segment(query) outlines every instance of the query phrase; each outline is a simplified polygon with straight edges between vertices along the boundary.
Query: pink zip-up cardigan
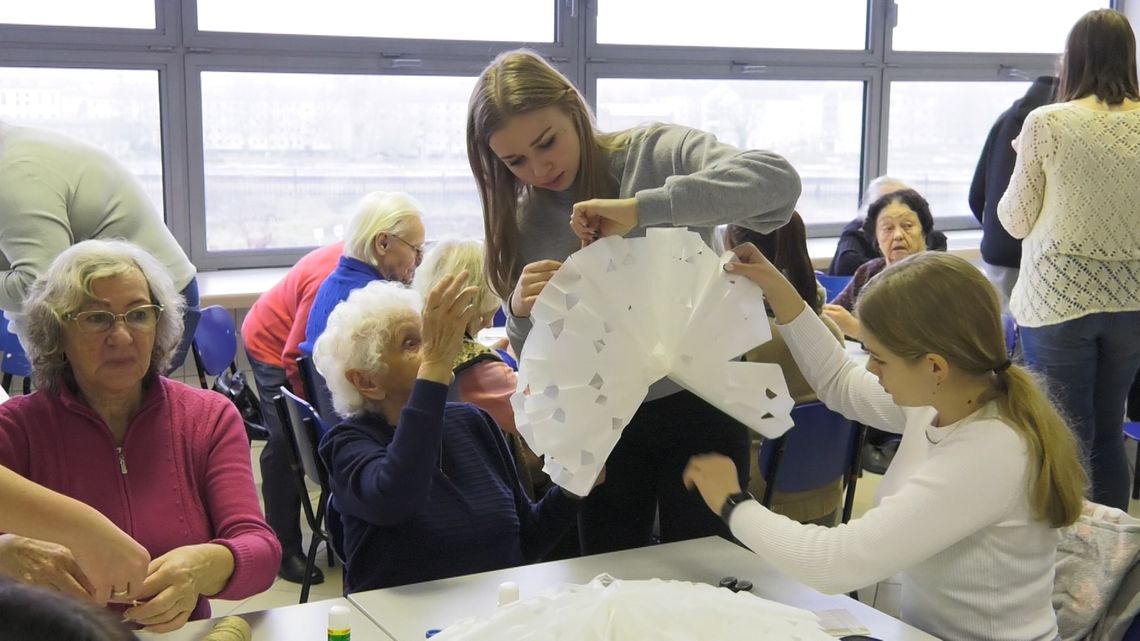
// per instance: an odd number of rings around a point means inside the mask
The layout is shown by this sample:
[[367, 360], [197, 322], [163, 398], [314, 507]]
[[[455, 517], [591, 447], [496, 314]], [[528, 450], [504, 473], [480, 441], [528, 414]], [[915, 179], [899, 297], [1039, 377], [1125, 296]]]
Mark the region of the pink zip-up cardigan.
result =
[[[13, 398], [0, 405], [0, 464], [31, 480], [94, 507], [145, 547], [154, 559], [176, 547], [210, 542], [226, 546], [234, 556], [234, 571], [225, 587], [214, 598], [234, 600], [247, 598], [270, 588], [282, 557], [280, 546], [259, 508], [252, 474], [250, 451], [240, 415], [229, 401], [213, 391], [198, 389], [160, 376], [150, 379], [139, 410], [130, 423], [121, 447], [117, 447], [105, 422], [77, 395], [66, 388], [52, 393], [41, 391]], [[209, 618], [209, 601], [202, 597], [190, 619]]]

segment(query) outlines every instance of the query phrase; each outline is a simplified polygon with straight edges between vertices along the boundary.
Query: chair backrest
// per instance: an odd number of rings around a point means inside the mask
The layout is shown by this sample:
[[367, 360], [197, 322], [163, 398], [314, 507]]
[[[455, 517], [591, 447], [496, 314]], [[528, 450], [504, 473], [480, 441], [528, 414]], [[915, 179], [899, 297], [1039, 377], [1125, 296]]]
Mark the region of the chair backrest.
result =
[[860, 430], [856, 424], [818, 402], [796, 405], [790, 414], [795, 425], [780, 438], [763, 441], [758, 453], [759, 468], [769, 487], [784, 492], [798, 492], [818, 488], [852, 472], [859, 448]]
[[1007, 350], [1008, 357], [1012, 358], [1016, 351], [1018, 335], [1016, 323], [1011, 314], [1003, 313], [1002, 317], [1005, 342]]
[[825, 274], [817, 271], [815, 275], [817, 280], [826, 292], [826, 300], [830, 303], [845, 289], [852, 279], [852, 276], [834, 276]]
[[305, 396], [321, 418], [325, 426], [330, 428], [340, 421], [336, 414], [332, 403], [331, 394], [323, 377], [316, 369], [311, 357], [307, 355], [300, 355], [296, 360], [304, 391]]
[[235, 323], [229, 311], [224, 307], [213, 305], [201, 309], [201, 315], [194, 336], [192, 349], [201, 382], [205, 386], [204, 374], [216, 377], [234, 364], [238, 348]]
[[28, 394], [31, 390], [31, 381], [32, 369], [23, 347], [18, 338], [9, 328], [7, 318], [0, 314], [0, 349], [3, 353], [3, 358], [0, 362], [0, 371], [3, 375], [3, 389], [9, 392], [13, 376], [23, 377], [22, 387], [23, 393]]
[[306, 477], [319, 485], [323, 490], [327, 489], [327, 474], [323, 464], [316, 453], [320, 435], [327, 431], [321, 418], [310, 404], [282, 386], [280, 393], [278, 409], [286, 438], [294, 444], [297, 457]]

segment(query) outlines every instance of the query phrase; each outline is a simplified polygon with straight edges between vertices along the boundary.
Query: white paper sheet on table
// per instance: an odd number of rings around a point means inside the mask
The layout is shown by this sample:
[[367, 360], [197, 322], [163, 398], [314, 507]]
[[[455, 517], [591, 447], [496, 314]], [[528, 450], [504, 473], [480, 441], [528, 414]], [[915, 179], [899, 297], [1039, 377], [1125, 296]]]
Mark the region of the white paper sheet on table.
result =
[[722, 270], [730, 254], [718, 258], [697, 233], [675, 228], [648, 230], [646, 238], [607, 237], [571, 255], [545, 287], [532, 310], [533, 327], [521, 352], [517, 391], [511, 399], [519, 432], [535, 452], [545, 455], [545, 470], [555, 482], [575, 494], [586, 495], [623, 430], [643, 401], [650, 385], [665, 375], [767, 438], [778, 437], [792, 425], [789, 414], [793, 403], [778, 365], [732, 361], [738, 356], [771, 338], [761, 289], [747, 279]]
[[623, 581], [602, 574], [586, 585], [565, 585], [549, 590], [542, 595], [505, 606], [482, 618], [459, 621], [432, 638], [439, 641], [499, 641], [506, 639], [521, 641], [613, 641], [625, 639], [652, 639], [664, 641], [699, 641], [714, 639], [833, 641], [833, 637], [821, 631], [819, 618], [810, 612], [744, 593], [739, 593], [705, 584], [659, 580]]

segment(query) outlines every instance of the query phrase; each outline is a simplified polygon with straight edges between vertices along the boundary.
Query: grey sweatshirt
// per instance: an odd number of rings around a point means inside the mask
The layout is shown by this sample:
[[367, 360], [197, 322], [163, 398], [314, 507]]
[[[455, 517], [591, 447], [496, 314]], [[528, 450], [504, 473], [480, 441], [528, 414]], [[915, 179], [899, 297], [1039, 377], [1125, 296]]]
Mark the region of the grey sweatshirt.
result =
[[141, 184], [124, 166], [105, 152], [93, 146], [44, 129], [13, 126], [0, 122], [0, 309], [10, 312], [20, 312], [27, 289], [63, 250], [83, 240], [120, 238], [133, 242], [151, 254], [167, 268], [177, 289], [181, 290], [194, 278], [196, 270], [180, 247]]
[[[630, 144], [609, 156], [609, 169], [619, 186], [616, 198], [636, 197], [640, 224], [625, 236], [643, 237], [647, 227], [685, 226], [700, 234], [710, 246], [714, 227], [721, 224], [735, 224], [767, 233], [787, 223], [802, 190], [799, 175], [786, 159], [770, 151], [744, 150], [719, 142], [713, 134], [677, 125], [655, 124], [630, 130]], [[573, 188], [560, 193], [531, 187], [519, 205], [520, 240], [518, 257], [520, 266], [544, 259], [564, 260], [582, 246], [568, 224], [573, 204], [579, 201]], [[507, 333], [516, 355], [520, 353], [532, 326], [531, 319], [513, 316], [508, 313]], [[646, 400], [654, 400], [679, 391], [680, 387], [665, 378], [651, 386]]]

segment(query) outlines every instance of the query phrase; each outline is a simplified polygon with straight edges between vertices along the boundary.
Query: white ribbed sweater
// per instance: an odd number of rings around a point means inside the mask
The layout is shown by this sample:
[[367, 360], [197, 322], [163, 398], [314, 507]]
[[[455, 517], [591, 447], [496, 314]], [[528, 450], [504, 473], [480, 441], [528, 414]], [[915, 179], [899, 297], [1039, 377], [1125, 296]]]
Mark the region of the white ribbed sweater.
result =
[[835, 528], [799, 524], [749, 501], [734, 510], [730, 523], [733, 534], [756, 553], [793, 578], [829, 594], [867, 586], [902, 571], [902, 620], [940, 638], [950, 640], [1051, 640], [1058, 634], [1051, 600], [1057, 531], [1033, 518], [1027, 496], [1027, 454], [1023, 440], [998, 417], [992, 404], [953, 425], [933, 428], [934, 408], [899, 408], [871, 374], [849, 360], [816, 315], [806, 311], [780, 330], [805, 376], [825, 404], [852, 419], [903, 435], [902, 441], [880, 489], [881, 503], [858, 519]]
[[1014, 238], [1024, 238], [1020, 275], [1011, 297], [1010, 308], [1019, 325], [1034, 327], [1055, 324], [1092, 313], [1140, 310], [1140, 110], [1108, 111], [1097, 109], [1085, 100], [1042, 106], [1028, 115], [1019, 140], [1020, 151], [1009, 186], [997, 209], [999, 220]]

